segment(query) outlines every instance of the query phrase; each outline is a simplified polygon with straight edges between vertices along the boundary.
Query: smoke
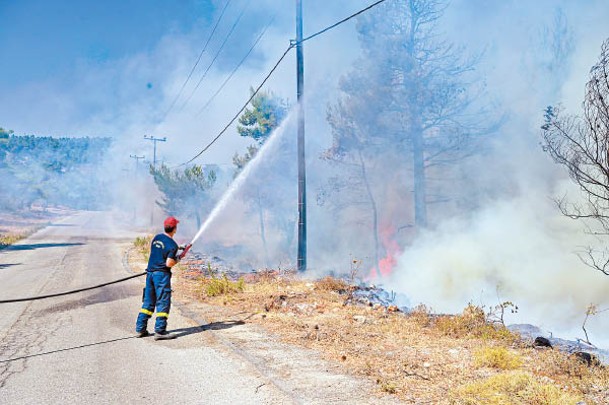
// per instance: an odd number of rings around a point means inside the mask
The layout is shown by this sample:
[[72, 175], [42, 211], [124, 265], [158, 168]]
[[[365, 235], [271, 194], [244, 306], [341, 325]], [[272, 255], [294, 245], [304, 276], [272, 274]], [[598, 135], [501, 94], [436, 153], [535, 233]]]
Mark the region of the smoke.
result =
[[[521, 189], [516, 197], [490, 202], [468, 218], [457, 218], [444, 222], [436, 229], [424, 233], [399, 257], [398, 267], [386, 284], [408, 296], [411, 304], [425, 303], [440, 312], [458, 313], [469, 301], [489, 308], [505, 301], [514, 302], [520, 309], [519, 314], [506, 316], [509, 323], [533, 323], [557, 332], [570, 331], [582, 323], [587, 306], [592, 303], [605, 307], [609, 305], [605, 290], [606, 276], [585, 266], [575, 254], [584, 247], [597, 242], [594, 238], [584, 235], [579, 223], [557, 214], [554, 202], [550, 200], [545, 189]], [[604, 338], [597, 329], [596, 339]], [[553, 190], [557, 193], [564, 190]]]
[[[588, 305], [595, 304], [602, 308], [609, 306], [606, 290], [607, 276], [584, 265], [576, 254], [589, 246], [598, 246], [601, 241], [585, 232], [584, 224], [562, 216], [553, 200], [565, 196], [574, 202], [584, 198], [562, 170], [543, 154], [538, 143], [542, 111], [546, 105], [562, 103], [576, 114], [582, 99], [589, 69], [596, 62], [604, 36], [598, 16], [607, 12], [607, 4], [595, 2], [585, 9], [563, 2], [537, 2], [528, 6], [525, 14], [520, 3], [506, 2], [499, 5], [477, 2], [453, 2], [447, 13], [447, 27], [461, 25], [466, 18], [469, 29], [460, 36], [472, 45], [486, 43], [486, 50], [478, 71], [486, 78], [487, 88], [506, 113], [506, 119], [492, 148], [483, 155], [470, 160], [464, 170], [469, 173], [469, 184], [462, 185], [461, 193], [475, 195], [479, 207], [443, 221], [421, 234], [399, 254], [397, 268], [384, 285], [407, 295], [412, 306], [424, 302], [438, 312], [459, 312], [469, 301], [489, 308], [504, 301], [513, 301], [519, 308], [518, 314], [505, 316], [508, 323], [533, 323], [571, 338], [584, 336], [581, 327]], [[609, 325], [608, 316], [600, 314], [587, 326], [596, 344], [609, 345], [602, 333]], [[555, 34], [562, 49], [552, 49], [549, 40]]]

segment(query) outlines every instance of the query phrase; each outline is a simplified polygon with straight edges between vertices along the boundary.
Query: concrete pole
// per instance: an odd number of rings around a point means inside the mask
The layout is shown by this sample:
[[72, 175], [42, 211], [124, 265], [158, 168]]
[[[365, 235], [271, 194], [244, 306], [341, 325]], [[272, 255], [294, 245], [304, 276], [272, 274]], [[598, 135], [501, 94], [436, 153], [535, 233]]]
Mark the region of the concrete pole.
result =
[[305, 272], [307, 265], [307, 234], [306, 227], [307, 223], [306, 218], [306, 177], [305, 154], [305, 132], [304, 109], [304, 61], [302, 40], [303, 36], [302, 0], [296, 0], [296, 31], [297, 83], [298, 121], [297, 141], [298, 159], [298, 248], [297, 267], [299, 272]]

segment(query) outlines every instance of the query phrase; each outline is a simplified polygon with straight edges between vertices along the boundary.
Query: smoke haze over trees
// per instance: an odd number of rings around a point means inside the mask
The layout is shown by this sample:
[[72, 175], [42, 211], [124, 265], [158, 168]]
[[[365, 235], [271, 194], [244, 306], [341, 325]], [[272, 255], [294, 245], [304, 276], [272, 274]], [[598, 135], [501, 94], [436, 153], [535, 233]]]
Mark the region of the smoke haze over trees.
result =
[[154, 179], [155, 184], [163, 195], [161, 201], [157, 201], [158, 206], [167, 214], [180, 216], [183, 215], [195, 219], [198, 227], [202, 226], [202, 217], [210, 212], [215, 201], [212, 197], [211, 191], [215, 184], [217, 179], [216, 170], [211, 167], [206, 167], [199, 165], [193, 165], [182, 170], [177, 169], [173, 170], [164, 164], [157, 168], [150, 166], [150, 172]]
[[112, 180], [100, 170], [106, 154], [112, 142], [110, 138], [58, 138], [34, 136], [17, 136], [6, 130], [0, 128], [0, 176], [2, 180], [0, 196], [0, 208], [4, 210], [28, 210], [33, 203], [42, 206], [63, 206], [78, 209], [99, 209], [109, 207], [111, 200], [110, 194], [103, 195], [99, 190], [107, 189]]
[[[570, 202], [565, 198], [558, 201], [558, 205], [563, 214], [573, 219], [592, 220], [602, 228], [598, 231], [591, 231], [605, 236], [609, 234], [609, 62], [609, 39], [603, 43], [599, 61], [591, 69], [590, 78], [586, 86], [586, 94], [583, 104], [583, 117], [565, 114], [560, 108], [551, 106], [546, 109], [545, 122], [542, 127], [545, 151], [559, 164], [566, 168], [571, 178], [581, 189], [586, 197], [584, 202]], [[599, 252], [595, 252], [590, 247], [582, 258], [586, 263], [609, 276], [609, 252], [606, 248]]]
[[[448, 202], [463, 207], [464, 194], [455, 193], [454, 185], [464, 180], [458, 166], [465, 158], [481, 150], [493, 119], [491, 113], [476, 107], [475, 100], [485, 97], [482, 89], [469, 74], [475, 69], [476, 58], [465, 56], [468, 52], [436, 35], [446, 3], [427, 0], [405, 0], [385, 3], [358, 20], [357, 29], [362, 51], [351, 72], [343, 77], [340, 82], [341, 98], [328, 109], [328, 120], [333, 132], [333, 145], [322, 156], [340, 170], [322, 191], [324, 200], [342, 193], [338, 208], [368, 206], [370, 221], [369, 229], [373, 237], [375, 264], [386, 254], [387, 246], [381, 247], [381, 231], [386, 234], [384, 238], [392, 238], [398, 229], [424, 229], [433, 221], [428, 218], [431, 204], [437, 206], [436, 213], [446, 211]], [[401, 199], [399, 206], [394, 203]]]
[[[290, 252], [294, 234], [295, 217], [290, 206], [276, 192], [278, 187], [284, 180], [275, 168], [266, 168], [256, 173], [256, 177], [251, 179], [241, 197], [249, 207], [249, 211], [258, 218], [259, 233], [264, 253], [264, 266], [271, 267], [267, 237], [269, 222], [271, 218], [274, 229], [281, 233], [285, 241], [281, 249], [286, 253]], [[256, 155], [271, 135], [281, 124], [286, 117], [288, 109], [287, 102], [269, 91], [261, 91], [251, 101], [251, 108], [246, 108], [238, 120], [237, 133], [242, 137], [251, 138], [257, 142], [249, 146], [243, 155], [235, 154], [233, 161], [236, 177]], [[279, 156], [270, 156], [271, 161]], [[285, 151], [278, 151], [285, 156]]]

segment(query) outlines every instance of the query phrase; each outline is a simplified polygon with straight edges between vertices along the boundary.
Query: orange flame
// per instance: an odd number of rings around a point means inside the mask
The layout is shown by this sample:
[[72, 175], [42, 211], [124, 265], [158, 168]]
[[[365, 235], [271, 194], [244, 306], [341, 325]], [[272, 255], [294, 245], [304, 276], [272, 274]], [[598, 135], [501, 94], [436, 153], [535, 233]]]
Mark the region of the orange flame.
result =
[[384, 277], [389, 276], [393, 271], [397, 264], [396, 256], [401, 252], [400, 246], [394, 238], [396, 232], [394, 225], [388, 225], [380, 228], [379, 235], [381, 244], [385, 252], [385, 256], [379, 259], [379, 261], [376, 266], [371, 269], [369, 278], [374, 279], [379, 276]]

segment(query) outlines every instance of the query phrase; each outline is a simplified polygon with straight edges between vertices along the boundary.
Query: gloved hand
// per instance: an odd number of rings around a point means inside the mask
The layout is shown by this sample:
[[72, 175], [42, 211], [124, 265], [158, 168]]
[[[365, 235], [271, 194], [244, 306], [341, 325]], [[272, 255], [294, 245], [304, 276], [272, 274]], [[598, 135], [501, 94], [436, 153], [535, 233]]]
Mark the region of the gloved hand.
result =
[[192, 244], [188, 244], [183, 247], [185, 248], [182, 248], [182, 253], [178, 255], [178, 258], [181, 259], [185, 257], [185, 256], [188, 252], [192, 246]]

